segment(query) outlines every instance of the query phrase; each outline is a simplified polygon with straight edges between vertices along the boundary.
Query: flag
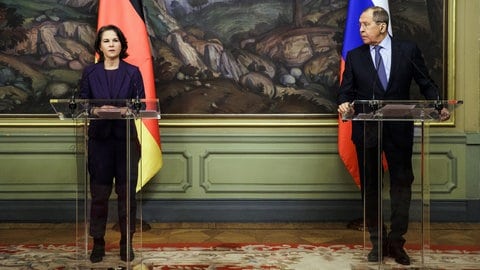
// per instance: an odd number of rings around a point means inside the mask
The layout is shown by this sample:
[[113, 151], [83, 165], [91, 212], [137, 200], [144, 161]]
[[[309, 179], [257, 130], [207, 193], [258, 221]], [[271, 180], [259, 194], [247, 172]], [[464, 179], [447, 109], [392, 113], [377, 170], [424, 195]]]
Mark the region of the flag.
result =
[[[154, 79], [152, 58], [148, 33], [143, 12], [142, 0], [100, 0], [98, 12], [98, 28], [106, 25], [113, 24], [120, 28], [126, 37], [128, 44], [128, 50], [129, 56], [124, 60], [132, 64], [138, 66], [142, 74], [145, 91], [146, 99], [156, 99], [156, 93]], [[139, 180], [136, 188], [137, 192], [160, 170], [163, 164], [160, 140], [160, 134], [157, 119], [143, 119], [140, 121], [136, 121], [136, 125], [140, 139], [142, 155], [139, 164]]]
[[[348, 6], [344, 35], [344, 39], [342, 53], [342, 57], [340, 65], [340, 82], [342, 81], [342, 77], [345, 66], [345, 61], [348, 51], [357, 47], [363, 44], [363, 42], [360, 36], [359, 27], [359, 18], [362, 12], [368, 7], [379, 6], [383, 8], [389, 13], [389, 9], [388, 0], [350, 0]], [[358, 164], [355, 147], [351, 139], [352, 127], [351, 121], [342, 121], [341, 116], [339, 116], [338, 123], [338, 150], [340, 157], [357, 185], [360, 186], [360, 176]], [[392, 36], [391, 24], [390, 22], [388, 31]]]

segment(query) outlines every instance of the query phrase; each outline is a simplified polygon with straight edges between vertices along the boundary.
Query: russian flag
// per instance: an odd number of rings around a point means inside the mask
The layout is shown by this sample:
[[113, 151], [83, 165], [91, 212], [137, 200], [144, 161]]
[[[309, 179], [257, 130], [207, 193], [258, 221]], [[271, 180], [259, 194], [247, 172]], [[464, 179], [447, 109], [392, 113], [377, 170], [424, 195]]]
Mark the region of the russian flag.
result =
[[[368, 7], [379, 6], [383, 8], [389, 12], [389, 7], [388, 0], [350, 0], [348, 6], [344, 35], [344, 39], [342, 53], [342, 57], [340, 65], [340, 82], [341, 84], [344, 69], [345, 67], [345, 61], [348, 51], [349, 51], [363, 44], [360, 36], [359, 27], [359, 18], [362, 12]], [[358, 164], [355, 147], [351, 139], [352, 125], [351, 121], [342, 121], [341, 116], [339, 116], [338, 127], [338, 150], [340, 157], [357, 185], [360, 186], [360, 176]], [[389, 22], [389, 32], [392, 36], [391, 24]]]
[[[98, 24], [97, 28], [110, 24], [115, 25], [120, 28], [126, 37], [128, 42], [128, 50], [129, 56], [124, 60], [139, 67], [141, 72], [144, 84], [146, 99], [156, 99], [156, 92], [154, 80], [153, 65], [149, 38], [143, 14], [143, 6], [141, 0], [100, 0], [98, 14]], [[143, 119], [140, 121], [135, 121], [140, 138], [142, 155], [139, 164], [139, 179], [137, 187], [138, 192], [161, 168], [163, 163], [160, 140], [160, 133], [157, 119]]]

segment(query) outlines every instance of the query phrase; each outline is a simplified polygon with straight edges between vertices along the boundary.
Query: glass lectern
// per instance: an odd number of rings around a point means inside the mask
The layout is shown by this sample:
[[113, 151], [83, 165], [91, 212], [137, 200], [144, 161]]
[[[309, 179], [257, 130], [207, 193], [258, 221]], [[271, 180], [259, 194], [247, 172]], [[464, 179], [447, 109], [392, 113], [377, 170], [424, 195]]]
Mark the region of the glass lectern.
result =
[[[82, 269], [86, 268], [125, 269], [132, 269], [136, 266], [141, 264], [142, 230], [141, 193], [136, 193], [138, 187], [143, 186], [141, 182], [140, 149], [144, 121], [157, 121], [160, 117], [158, 99], [108, 100], [73, 99], [53, 99], [49, 101], [60, 119], [72, 121], [75, 132], [78, 188], [76, 199], [76, 240], [77, 268]], [[108, 208], [99, 210], [96, 204], [92, 207], [91, 185], [88, 167], [89, 146], [89, 129], [97, 128], [99, 133], [108, 132], [115, 128], [116, 136], [121, 143], [112, 147], [120, 152], [113, 157], [116, 163], [125, 164], [123, 171], [115, 174], [126, 176], [126, 181], [122, 188], [114, 183], [111, 192]], [[90, 231], [92, 208], [94, 213], [98, 211], [102, 213], [108, 212], [107, 231], [105, 235], [105, 241], [106, 253], [101, 262], [91, 264], [90, 255], [94, 241], [90, 235]], [[121, 248], [126, 246], [125, 251], [123, 261], [120, 256]], [[111, 227], [116, 227], [119, 232], [111, 233]], [[120, 241], [120, 235], [125, 235], [121, 245]], [[108, 161], [97, 160], [97, 162], [108, 164]], [[108, 195], [108, 190], [102, 193]], [[134, 253], [127, 252], [132, 249]]]
[[[452, 120], [456, 108], [463, 101], [441, 100], [357, 100], [352, 103], [354, 110], [351, 114], [342, 116], [344, 120], [352, 120], [353, 128], [362, 138], [356, 142], [358, 151], [360, 172], [363, 176], [364, 182], [362, 186], [364, 225], [364, 255], [365, 261], [352, 265], [352, 269], [392, 269], [396, 267], [394, 259], [389, 259], [387, 264], [383, 258], [388, 254], [389, 250], [390, 237], [397, 238], [397, 243], [406, 240], [404, 247], [410, 257], [411, 266], [422, 268], [427, 263], [425, 259], [430, 247], [430, 184], [428, 175], [430, 170], [429, 157], [429, 128], [432, 123], [440, 122], [440, 112], [442, 108], [448, 108]], [[386, 152], [395, 149], [388, 145], [392, 143], [405, 143], [405, 148], [398, 151], [403, 153], [407, 157], [412, 156], [413, 173], [408, 164], [403, 168], [398, 165], [390, 167], [395, 167], [397, 178], [393, 180], [389, 174], [389, 162], [386, 157]], [[406, 187], [396, 185], [392, 189], [391, 181], [403, 181], [399, 178], [413, 179], [412, 192]], [[378, 247], [378, 256], [367, 256], [374, 247]], [[410, 152], [412, 141], [408, 134], [413, 134], [413, 147]], [[394, 226], [396, 232], [388, 235]], [[398, 237], [397, 231], [406, 233]], [[399, 219], [407, 220], [407, 225]], [[362, 149], [358, 148], [363, 143]]]

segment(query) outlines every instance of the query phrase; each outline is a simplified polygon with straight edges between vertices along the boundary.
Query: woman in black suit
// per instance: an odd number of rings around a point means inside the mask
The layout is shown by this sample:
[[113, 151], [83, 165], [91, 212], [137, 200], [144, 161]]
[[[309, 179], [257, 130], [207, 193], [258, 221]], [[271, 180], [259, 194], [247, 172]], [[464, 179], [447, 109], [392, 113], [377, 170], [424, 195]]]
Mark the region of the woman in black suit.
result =
[[[134, 257], [131, 240], [135, 231], [136, 207], [136, 201], [135, 197], [138, 171], [137, 166], [140, 156], [140, 147], [133, 121], [119, 120], [91, 120], [88, 131], [88, 167], [90, 179], [91, 208], [89, 233], [93, 237], [94, 245], [89, 259], [94, 263], [102, 261], [105, 254], [105, 243], [104, 239], [108, 214], [108, 204], [115, 178], [115, 189], [118, 199], [118, 215], [121, 234], [120, 247], [120, 256], [123, 261], [132, 261]], [[98, 63], [91, 65], [84, 70], [81, 82], [80, 98], [89, 99], [129, 99], [144, 98], [144, 89], [142, 77], [139, 68], [124, 61], [127, 56], [127, 41], [121, 30], [112, 24], [100, 28], [95, 43], [95, 49], [99, 57]], [[124, 107], [117, 107], [119, 104], [104, 104], [91, 107], [89, 110], [93, 117], [97, 116], [104, 110], [116, 109], [123, 114], [127, 114], [128, 108]], [[131, 123], [130, 127], [130, 184], [127, 183], [127, 123]], [[127, 230], [127, 217], [129, 217], [129, 230]], [[127, 193], [127, 186], [131, 187]], [[126, 201], [129, 194], [130, 200]]]

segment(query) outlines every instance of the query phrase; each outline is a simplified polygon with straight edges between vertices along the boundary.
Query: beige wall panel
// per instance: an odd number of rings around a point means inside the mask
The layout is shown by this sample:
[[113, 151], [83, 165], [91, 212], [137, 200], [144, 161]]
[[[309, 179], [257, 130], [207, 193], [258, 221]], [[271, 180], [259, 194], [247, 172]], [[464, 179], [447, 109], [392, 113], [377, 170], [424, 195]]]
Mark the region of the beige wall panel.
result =
[[345, 191], [351, 190], [350, 183], [348, 183], [349, 188], [344, 188], [345, 184], [338, 169], [339, 165], [338, 155], [333, 152], [301, 152], [277, 151], [273, 149], [265, 151], [245, 150], [239, 151], [210, 151], [202, 157], [203, 173], [201, 177], [201, 184], [205, 189], [206, 193], [224, 192], [228, 193], [239, 192], [268, 193], [272, 192], [291, 193], [317, 193]]
[[64, 199], [75, 198], [75, 194], [78, 187], [76, 177], [76, 162], [75, 155], [55, 153], [47, 154], [24, 153], [20, 154], [0, 154], [1, 171], [0, 178], [0, 192], [2, 199]]
[[143, 194], [146, 198], [163, 198], [155, 195], [159, 193], [185, 193], [188, 189], [192, 187], [192, 157], [188, 152], [179, 150], [180, 151], [164, 151], [162, 154], [164, 164], [163, 167], [157, 175], [144, 187]]

